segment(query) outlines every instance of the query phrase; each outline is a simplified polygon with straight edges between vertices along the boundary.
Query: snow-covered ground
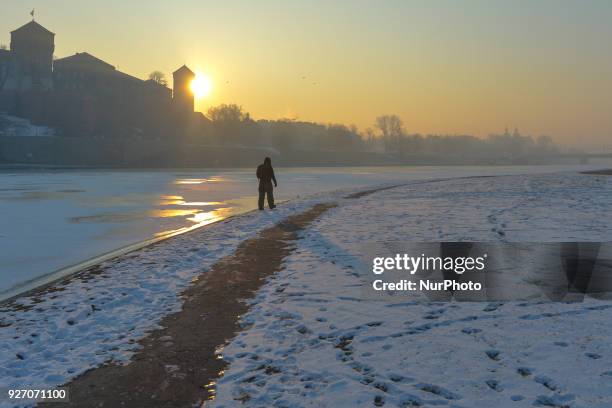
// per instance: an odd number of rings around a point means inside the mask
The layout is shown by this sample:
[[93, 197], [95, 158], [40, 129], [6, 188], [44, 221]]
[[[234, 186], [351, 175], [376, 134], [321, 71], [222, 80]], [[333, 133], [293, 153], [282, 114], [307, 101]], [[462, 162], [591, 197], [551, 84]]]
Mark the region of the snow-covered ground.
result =
[[[167, 171], [30, 171], [0, 171], [0, 273], [0, 299], [10, 296], [26, 282], [108, 252], [170, 232], [205, 224], [254, 209], [256, 205], [256, 182], [253, 170]], [[277, 169], [279, 188], [274, 192], [279, 200], [287, 200], [341, 188], [356, 188], [376, 184], [483, 174], [510, 174], [555, 171], [563, 166], [517, 167], [410, 167], [378, 168], [313, 168]], [[598, 166], [574, 166], [583, 170]]]
[[612, 182], [610, 178], [571, 174], [552, 175], [475, 178], [429, 183], [420, 183], [381, 192], [355, 200], [342, 200], [340, 206], [325, 214], [306, 231], [283, 271], [272, 278], [258, 295], [250, 312], [243, 317], [245, 330], [222, 351], [230, 366], [218, 384], [216, 401], [211, 406], [346, 407], [387, 406], [502, 407], [612, 407], [612, 303], [587, 298], [583, 303], [521, 302], [496, 303], [407, 301], [401, 298], [368, 299], [357, 271], [364, 243], [405, 240], [431, 242], [459, 240], [486, 241], [612, 241]]
[[[411, 184], [354, 200], [341, 198], [356, 187], [298, 198], [272, 212], [253, 212], [211, 225], [106, 263], [106, 273], [71, 282], [41, 299], [20, 299], [23, 310], [0, 309], [0, 388], [54, 387], [103, 362], [129, 360], [138, 341], [167, 314], [181, 309], [180, 293], [192, 279], [235, 250], [240, 242], [291, 214], [305, 210], [317, 202], [337, 201], [341, 206], [327, 213], [308, 230], [283, 270], [268, 283], [259, 294], [251, 312], [243, 318], [247, 329], [223, 351], [232, 364], [219, 385], [217, 405], [236, 406], [236, 397], [250, 406], [282, 405], [365, 406], [385, 401], [388, 407], [398, 403], [474, 407], [482, 401], [495, 401], [497, 406], [526, 406], [535, 401], [566, 401], [573, 406], [610, 406], [612, 389], [606, 386], [612, 377], [612, 356], [607, 352], [612, 333], [608, 323], [612, 317], [611, 304], [591, 300], [582, 304], [441, 304], [363, 301], [362, 284], [353, 269], [364, 242], [395, 240], [436, 241], [451, 239], [555, 241], [566, 240], [610, 241], [612, 191], [608, 177], [568, 174], [471, 178], [427, 182], [444, 174], [404, 176]], [[399, 179], [380, 177], [377, 182], [397, 183]], [[453, 177], [470, 175], [454, 171]]]

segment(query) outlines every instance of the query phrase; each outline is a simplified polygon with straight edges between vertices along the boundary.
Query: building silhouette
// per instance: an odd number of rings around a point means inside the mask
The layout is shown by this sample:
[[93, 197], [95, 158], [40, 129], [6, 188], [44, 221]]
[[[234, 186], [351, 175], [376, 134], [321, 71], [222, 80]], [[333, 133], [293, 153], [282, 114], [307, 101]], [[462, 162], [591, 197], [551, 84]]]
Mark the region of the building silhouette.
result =
[[33, 81], [30, 85], [48, 88], [51, 86], [51, 73], [53, 61], [53, 54], [55, 49], [54, 42], [54, 38], [55, 34], [34, 21], [32, 21], [11, 32], [11, 39], [10, 48], [18, 62], [19, 66], [28, 71]]
[[195, 78], [195, 74], [185, 64], [173, 73], [173, 96], [174, 102], [178, 109], [183, 112], [194, 112], [194, 95], [191, 89], [191, 84]]
[[55, 34], [45, 28], [33, 20], [11, 32], [10, 50], [1, 50], [0, 55], [0, 62], [4, 67], [0, 81], [3, 89], [13, 90], [39, 88], [48, 89], [52, 87], [52, 71]]
[[183, 126], [189, 126], [192, 134], [205, 120], [202, 114], [194, 114], [194, 98], [190, 86], [195, 74], [184, 65], [174, 72], [174, 91], [152, 80], [143, 80], [118, 70], [111, 64], [87, 52], [78, 52], [73, 55], [54, 60], [55, 34], [33, 20], [11, 32], [10, 50], [0, 50], [0, 110], [36, 123], [58, 127], [68, 136], [92, 136], [105, 138], [131, 136], [159, 138], [170, 133], [180, 134]]

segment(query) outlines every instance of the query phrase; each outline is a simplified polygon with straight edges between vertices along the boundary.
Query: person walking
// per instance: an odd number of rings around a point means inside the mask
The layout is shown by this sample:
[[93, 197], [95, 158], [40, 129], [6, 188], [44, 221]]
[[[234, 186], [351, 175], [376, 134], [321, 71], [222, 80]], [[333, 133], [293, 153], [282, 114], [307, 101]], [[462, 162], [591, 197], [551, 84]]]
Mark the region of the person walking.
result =
[[266, 157], [263, 164], [259, 165], [257, 168], [256, 175], [259, 180], [259, 197], [258, 204], [259, 210], [264, 210], [264, 199], [267, 194], [268, 205], [271, 210], [275, 208], [272, 182], [274, 182], [274, 187], [278, 186], [272, 166], [270, 157]]

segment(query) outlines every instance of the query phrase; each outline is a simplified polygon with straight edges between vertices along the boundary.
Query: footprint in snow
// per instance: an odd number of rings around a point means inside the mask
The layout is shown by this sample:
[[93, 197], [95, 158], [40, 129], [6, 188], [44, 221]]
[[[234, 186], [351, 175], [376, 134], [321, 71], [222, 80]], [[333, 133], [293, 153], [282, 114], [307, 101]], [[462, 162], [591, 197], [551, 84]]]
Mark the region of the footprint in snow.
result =
[[476, 334], [482, 332], [482, 330], [477, 328], [463, 328], [461, 331], [462, 333], [467, 334]]
[[490, 379], [485, 382], [488, 387], [493, 390], [499, 392], [501, 392], [503, 389], [497, 380]]
[[486, 354], [491, 360], [498, 361], [500, 360], [500, 353], [498, 350], [490, 349], [492, 350], [488, 350], [485, 352]]
[[388, 387], [386, 384], [379, 382], [377, 382], [373, 384], [374, 387], [386, 393], [387, 391], [388, 393]]
[[483, 310], [484, 312], [488, 312], [495, 311], [500, 307], [502, 306], [502, 303], [489, 303]]
[[521, 375], [522, 377], [526, 377], [532, 375], [533, 371], [533, 370], [527, 367], [520, 367], [517, 369], [517, 373]]
[[428, 383], [420, 383], [414, 386], [422, 391], [434, 394], [442, 397], [448, 400], [456, 400], [462, 398], [460, 395], [453, 392], [437, 385]]
[[574, 394], [560, 395], [556, 394], [551, 396], [546, 396], [542, 395], [537, 397], [533, 404], [535, 406], [553, 407], [560, 408], [570, 408], [569, 402], [573, 401], [575, 398]]
[[534, 381], [542, 385], [551, 391], [556, 391], [558, 387], [554, 380], [548, 377], [544, 376], [535, 376]]
[[417, 396], [409, 394], [406, 395], [401, 398], [400, 406], [403, 407], [419, 407], [424, 406], [425, 402], [420, 398]]

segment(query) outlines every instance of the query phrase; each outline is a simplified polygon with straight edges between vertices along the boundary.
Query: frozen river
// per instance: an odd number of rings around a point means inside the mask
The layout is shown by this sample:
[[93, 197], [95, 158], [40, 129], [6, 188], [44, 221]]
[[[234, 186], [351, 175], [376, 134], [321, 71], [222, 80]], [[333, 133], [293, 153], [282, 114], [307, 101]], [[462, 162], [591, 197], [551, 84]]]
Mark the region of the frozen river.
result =
[[[254, 170], [214, 170], [122, 171], [81, 170], [59, 171], [0, 171], [0, 300], [40, 281], [42, 277], [107, 253], [136, 244], [163, 238], [255, 209], [257, 188]], [[601, 166], [592, 166], [433, 167], [353, 168], [306, 168], [276, 169], [279, 187], [275, 192], [278, 201], [294, 199], [316, 193], [340, 189], [348, 189], [414, 180], [481, 175], [491, 175], [580, 170]]]

